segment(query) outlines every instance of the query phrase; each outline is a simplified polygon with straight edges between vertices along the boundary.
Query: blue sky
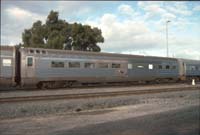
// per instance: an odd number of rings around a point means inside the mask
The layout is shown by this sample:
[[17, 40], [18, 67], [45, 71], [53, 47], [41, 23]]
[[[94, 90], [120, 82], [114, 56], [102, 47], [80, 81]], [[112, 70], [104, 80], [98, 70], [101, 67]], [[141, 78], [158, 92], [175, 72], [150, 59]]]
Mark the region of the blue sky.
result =
[[168, 26], [169, 30], [169, 45], [170, 57], [178, 57], [185, 58], [200, 59], [200, 2], [196, 1], [189, 2], [189, 1], [178, 2], [172, 1], [131, 1], [57, 1], [1, 1], [1, 45], [13, 45], [21, 42], [21, 35], [24, 29], [30, 28], [35, 21], [40, 20], [44, 23], [50, 10], [54, 10], [59, 12], [59, 17], [71, 23], [78, 22], [100, 28], [105, 39], [104, 44], [99, 44], [103, 52], [109, 52], [144, 55], [166, 56], [166, 21], [169, 20], [171, 21]]

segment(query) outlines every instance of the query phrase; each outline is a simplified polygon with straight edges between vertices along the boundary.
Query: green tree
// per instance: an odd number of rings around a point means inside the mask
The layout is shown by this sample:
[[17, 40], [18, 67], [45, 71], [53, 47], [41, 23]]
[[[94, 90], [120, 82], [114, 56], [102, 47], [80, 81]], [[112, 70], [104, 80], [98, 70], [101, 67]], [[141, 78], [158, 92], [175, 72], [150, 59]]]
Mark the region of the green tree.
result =
[[100, 52], [101, 50], [97, 43], [103, 43], [104, 39], [102, 35], [101, 30], [95, 27], [96, 28], [91, 28], [91, 26], [87, 25], [78, 24], [76, 23], [70, 24], [64, 20], [59, 19], [59, 13], [54, 11], [50, 11], [49, 15], [47, 17], [46, 23], [44, 24], [40, 21], [39, 20], [34, 23], [33, 24], [32, 28], [28, 29], [25, 29], [23, 33], [22, 34], [22, 39], [23, 43], [22, 46], [29, 47], [51, 48], [54, 49], [65, 49], [69, 50], [73, 49], [74, 50], [89, 51], [93, 51]]

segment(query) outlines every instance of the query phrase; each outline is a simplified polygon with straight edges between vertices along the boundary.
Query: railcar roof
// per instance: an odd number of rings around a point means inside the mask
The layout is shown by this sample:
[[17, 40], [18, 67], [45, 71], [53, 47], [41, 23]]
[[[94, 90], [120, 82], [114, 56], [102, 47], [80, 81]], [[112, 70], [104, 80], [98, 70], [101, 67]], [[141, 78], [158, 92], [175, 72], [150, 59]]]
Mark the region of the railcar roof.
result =
[[[33, 50], [44, 50], [48, 52], [48, 54], [74, 54], [89, 55], [104, 56], [113, 57], [128, 58], [126, 57], [131, 58], [135, 57], [140, 58], [150, 58], [155, 59], [153, 58], [158, 59], [175, 60], [180, 59], [186, 61], [191, 61], [200, 62], [199, 60], [186, 59], [180, 58], [172, 58], [168, 57], [152, 56], [136, 55], [114, 53], [100, 52], [96, 52], [80, 51], [74, 51], [66, 50], [50, 49], [38, 48], [24, 47], [26, 48], [21, 48], [19, 49], [27, 51], [32, 49]], [[1, 50], [11, 50], [15, 48], [15, 46], [7, 46], [3, 45], [3, 47], [1, 44], [0, 49]]]
[[200, 61], [198, 60], [186, 59], [179, 58], [185, 62], [191, 63], [200, 64]]
[[160, 57], [156, 56], [152, 56], [136, 55], [123, 54], [113, 53], [101, 52], [97, 52], [81, 51], [77, 51], [65, 50], [51, 49], [35, 48], [21, 48], [21, 49], [26, 51], [33, 50], [42, 50], [40, 51], [44, 50], [48, 52], [48, 54], [74, 54], [89, 55], [100, 56], [98, 55], [103, 56], [113, 57], [128, 58], [126, 57], [131, 58], [135, 57], [140, 58], [150, 58], [163, 59], [170, 60], [168, 59], [173, 60], [177, 60], [176, 58]]
[[0, 50], [11, 50], [15, 49], [15, 46], [8, 46], [2, 45], [4, 46], [0, 45]]

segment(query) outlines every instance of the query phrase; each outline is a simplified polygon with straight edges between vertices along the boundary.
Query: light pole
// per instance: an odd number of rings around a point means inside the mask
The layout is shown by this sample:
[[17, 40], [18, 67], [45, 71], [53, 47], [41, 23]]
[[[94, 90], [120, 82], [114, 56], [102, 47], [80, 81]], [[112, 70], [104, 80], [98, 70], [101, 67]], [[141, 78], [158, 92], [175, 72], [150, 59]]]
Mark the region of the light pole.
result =
[[166, 40], [167, 52], [167, 57], [169, 57], [169, 53], [168, 42], [168, 23], [172, 21], [168, 20], [166, 22]]

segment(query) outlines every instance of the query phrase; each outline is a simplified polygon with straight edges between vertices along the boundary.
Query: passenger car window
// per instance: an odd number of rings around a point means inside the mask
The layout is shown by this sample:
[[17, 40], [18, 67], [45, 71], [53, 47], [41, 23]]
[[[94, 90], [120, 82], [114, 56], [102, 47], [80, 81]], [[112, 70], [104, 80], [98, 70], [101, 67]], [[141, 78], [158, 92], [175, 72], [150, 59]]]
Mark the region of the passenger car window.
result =
[[34, 50], [30, 50], [30, 53], [34, 53]]
[[98, 66], [100, 68], [108, 68], [108, 63], [99, 63]]
[[52, 61], [51, 63], [51, 67], [59, 68], [63, 68], [64, 66], [64, 62], [56, 61]]
[[198, 66], [197, 65], [195, 69], [196, 69], [197, 72], [198, 70]]
[[36, 53], [39, 54], [40, 52], [40, 50], [36, 50]]
[[140, 65], [138, 66], [136, 67], [138, 68], [144, 68], [144, 66]]
[[170, 69], [170, 66], [168, 65], [166, 65], [166, 69]]
[[11, 59], [3, 59], [3, 66], [11, 66]]
[[120, 68], [120, 64], [114, 63], [112, 63], [112, 68]]
[[176, 69], [176, 66], [172, 66], [172, 69]]
[[86, 68], [95, 68], [95, 64], [93, 63], [85, 63], [84, 66]]
[[189, 70], [195, 70], [195, 66], [189, 66]]
[[158, 69], [162, 69], [162, 65], [158, 65]]
[[69, 62], [69, 68], [80, 68], [80, 62]]
[[149, 64], [149, 69], [152, 70], [153, 68], [153, 64]]
[[33, 58], [32, 57], [28, 57], [27, 60], [27, 66], [30, 67], [33, 65]]
[[42, 50], [42, 54], [46, 54], [46, 51]]
[[128, 69], [133, 69], [133, 65], [130, 63], [128, 63]]

